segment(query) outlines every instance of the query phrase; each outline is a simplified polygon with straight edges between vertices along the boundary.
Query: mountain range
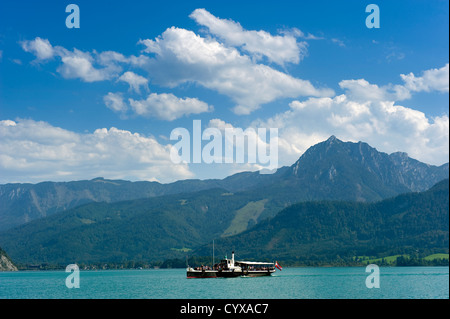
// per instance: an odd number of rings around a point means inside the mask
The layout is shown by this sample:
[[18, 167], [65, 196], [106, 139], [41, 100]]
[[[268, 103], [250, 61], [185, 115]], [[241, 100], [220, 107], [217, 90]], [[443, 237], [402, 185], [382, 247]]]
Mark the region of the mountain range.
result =
[[[239, 252], [238, 258], [245, 259], [257, 257], [261, 259], [272, 260], [280, 259], [286, 262], [312, 265], [327, 262], [335, 262], [339, 259], [348, 261], [357, 256], [387, 256], [409, 254], [424, 256], [439, 252], [448, 252], [449, 242], [449, 179], [440, 182], [427, 191], [407, 193], [374, 203], [367, 203], [343, 201], [310, 201], [297, 203], [282, 210], [274, 217], [263, 221], [251, 228], [235, 236], [222, 238], [216, 242], [216, 254], [225, 255], [230, 248]], [[193, 254], [200, 255], [209, 255], [212, 248], [210, 243], [198, 248]]]
[[[199, 248], [216, 238], [225, 243], [256, 229], [267, 239], [271, 237], [261, 227], [283, 216], [300, 202], [306, 202], [312, 215], [317, 210], [317, 215], [326, 214], [327, 208], [316, 206], [317, 202], [326, 200], [331, 209], [348, 210], [337, 206], [336, 201], [346, 201], [349, 210], [356, 212], [367, 210], [379, 215], [385, 210], [372, 208], [384, 200], [405, 193], [425, 192], [449, 175], [448, 163], [441, 166], [429, 165], [410, 158], [404, 153], [385, 154], [364, 143], [343, 142], [333, 136], [327, 140], [311, 147], [292, 166], [279, 168], [275, 174], [260, 174], [256, 172], [246, 172], [233, 175], [221, 180], [186, 180], [168, 184], [153, 182], [133, 182], [98, 178], [88, 181], [62, 182], [47, 182], [36, 184], [12, 184], [0, 185], [0, 238], [0, 244], [17, 263], [46, 263], [89, 262], [136, 260], [154, 260], [174, 257]], [[285, 251], [284, 256], [295, 252], [296, 256], [305, 255], [305, 250], [294, 248]], [[276, 235], [274, 241], [293, 243], [282, 236]], [[266, 252], [277, 246], [273, 243], [262, 246]], [[242, 247], [243, 253], [251, 255], [252, 248]], [[294, 232], [285, 230], [286, 236], [296, 236]], [[253, 233], [252, 237], [261, 243], [265, 242]], [[447, 247], [448, 251], [448, 207], [447, 203]], [[360, 216], [371, 217], [371, 212]], [[334, 227], [340, 226], [338, 218]], [[317, 256], [325, 256], [316, 250]], [[344, 251], [347, 245], [340, 245]], [[315, 241], [312, 234], [309, 240]], [[309, 233], [315, 233], [311, 227]], [[362, 239], [356, 236], [358, 243]]]
[[448, 163], [438, 166], [429, 165], [410, 158], [406, 153], [394, 153], [389, 155], [378, 151], [365, 143], [342, 142], [332, 135], [328, 140], [311, 147], [292, 166], [279, 168], [275, 174], [259, 174], [259, 172], [246, 172], [235, 174], [224, 179], [196, 180], [183, 180], [167, 184], [143, 181], [135, 182], [97, 178], [90, 180], [67, 182], [44, 182], [36, 184], [14, 183], [0, 185], [0, 231], [12, 228], [35, 219], [45, 217], [54, 213], [67, 210], [89, 202], [113, 202], [198, 191], [215, 188], [222, 188], [231, 192], [251, 190], [270, 192], [274, 189], [285, 194], [285, 200], [292, 203], [302, 200], [335, 199], [366, 201], [375, 201], [409, 191], [424, 191], [439, 181], [447, 177], [449, 173]]

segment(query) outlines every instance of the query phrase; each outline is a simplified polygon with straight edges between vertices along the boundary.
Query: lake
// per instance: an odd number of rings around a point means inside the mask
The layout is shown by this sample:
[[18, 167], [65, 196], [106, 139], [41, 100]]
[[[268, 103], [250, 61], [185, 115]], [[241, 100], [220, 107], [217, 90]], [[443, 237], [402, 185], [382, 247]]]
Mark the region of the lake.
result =
[[449, 267], [380, 267], [379, 288], [366, 288], [366, 279], [370, 274], [365, 271], [365, 267], [295, 268], [284, 267], [282, 271], [278, 271], [270, 277], [247, 278], [243, 277], [233, 278], [187, 279], [185, 269], [118, 270], [80, 271], [80, 287], [69, 289], [66, 285], [66, 279], [70, 274], [63, 271], [36, 271], [0, 272], [0, 299], [73, 299], [193, 299], [449, 299]]

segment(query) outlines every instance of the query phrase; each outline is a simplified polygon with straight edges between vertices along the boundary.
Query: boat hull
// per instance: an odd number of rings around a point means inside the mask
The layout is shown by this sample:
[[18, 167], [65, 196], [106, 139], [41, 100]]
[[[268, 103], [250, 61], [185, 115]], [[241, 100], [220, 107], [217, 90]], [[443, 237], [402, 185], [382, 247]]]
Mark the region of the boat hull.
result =
[[271, 271], [243, 271], [242, 274], [243, 276], [252, 277], [268, 276], [272, 276], [270, 275], [276, 271], [273, 270], [269, 270]]
[[192, 270], [187, 272], [187, 278], [231, 278], [243, 276], [250, 277], [272, 276], [270, 275], [275, 272], [274, 270], [264, 271], [240, 271], [218, 270], [220, 271], [214, 270]]
[[217, 273], [217, 277], [228, 278], [238, 277], [243, 275], [243, 272], [241, 271], [237, 271], [223, 270], [219, 270]]
[[216, 278], [217, 276], [217, 271], [213, 270], [189, 270], [191, 271], [187, 271], [187, 278]]

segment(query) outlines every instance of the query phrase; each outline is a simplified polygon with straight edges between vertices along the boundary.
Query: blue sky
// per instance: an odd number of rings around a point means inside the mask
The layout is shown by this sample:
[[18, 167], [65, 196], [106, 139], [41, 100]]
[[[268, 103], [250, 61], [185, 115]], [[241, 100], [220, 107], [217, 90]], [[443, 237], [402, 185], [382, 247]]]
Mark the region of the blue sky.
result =
[[[235, 172], [259, 169], [262, 165], [242, 164], [175, 164], [170, 159], [170, 132], [178, 126], [192, 131], [193, 120], [201, 120], [203, 128], [278, 128], [279, 166], [290, 165], [309, 147], [333, 135], [345, 141], [363, 141], [387, 153], [402, 151], [419, 160], [436, 165], [448, 162], [448, 95], [449, 1], [169, 1], [7, 1], [0, 2], [0, 183], [87, 179], [98, 177], [168, 182], [186, 178], [222, 178]], [[66, 5], [76, 3], [80, 9], [80, 29], [66, 28]], [[376, 3], [380, 9], [380, 29], [366, 28], [366, 5]]]

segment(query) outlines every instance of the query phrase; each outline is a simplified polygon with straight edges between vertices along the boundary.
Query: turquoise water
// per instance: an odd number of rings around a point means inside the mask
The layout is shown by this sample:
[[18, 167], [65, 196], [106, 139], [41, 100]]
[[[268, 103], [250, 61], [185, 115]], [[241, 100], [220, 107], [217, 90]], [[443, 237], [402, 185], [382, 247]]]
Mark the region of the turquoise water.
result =
[[369, 274], [365, 272], [365, 267], [321, 268], [285, 268], [281, 271], [277, 271], [272, 277], [246, 278], [185, 279], [185, 269], [80, 271], [80, 288], [67, 288], [65, 282], [69, 273], [62, 271], [44, 271], [0, 272], [0, 299], [34, 298], [63, 299], [67, 298], [124, 299], [251, 299], [406, 299], [434, 299], [449, 298], [449, 267], [380, 267], [380, 288], [366, 288], [366, 279]]

